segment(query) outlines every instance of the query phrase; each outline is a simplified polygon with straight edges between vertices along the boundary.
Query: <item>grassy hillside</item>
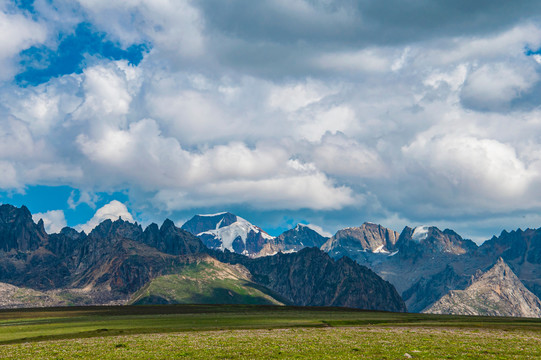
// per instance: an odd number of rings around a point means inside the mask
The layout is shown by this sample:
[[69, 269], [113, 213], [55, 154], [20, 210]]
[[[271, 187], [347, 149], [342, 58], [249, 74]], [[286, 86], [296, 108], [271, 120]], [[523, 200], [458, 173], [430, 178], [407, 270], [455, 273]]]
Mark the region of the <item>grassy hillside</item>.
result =
[[138, 305], [147, 304], [243, 304], [266, 305], [285, 305], [288, 301], [264, 287], [251, 282], [249, 273], [241, 265], [232, 265], [221, 263], [213, 259], [209, 258], [198, 263], [188, 265], [175, 274], [166, 275], [155, 278], [132, 296], [129, 303]]

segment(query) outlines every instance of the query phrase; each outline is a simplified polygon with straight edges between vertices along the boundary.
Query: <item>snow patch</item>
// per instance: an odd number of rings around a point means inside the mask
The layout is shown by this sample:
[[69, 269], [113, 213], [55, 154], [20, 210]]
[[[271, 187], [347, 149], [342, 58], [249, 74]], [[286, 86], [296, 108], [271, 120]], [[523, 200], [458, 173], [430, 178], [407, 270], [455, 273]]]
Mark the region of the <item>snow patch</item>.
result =
[[266, 233], [258, 227], [253, 225], [246, 220], [237, 216], [237, 221], [228, 226], [220, 227], [221, 221], [217, 224], [216, 229], [210, 230], [197, 234], [198, 237], [204, 234], [210, 235], [217, 239], [221, 240], [222, 244], [219, 249], [223, 250], [227, 249], [230, 251], [234, 252], [232, 245], [236, 238], [240, 238], [245, 245], [249, 233], [252, 231], [257, 234], [260, 233], [263, 238], [269, 240], [274, 238]]
[[219, 212], [221, 213], [209, 214], [199, 214], [196, 216], [205, 217], [213, 217], [223, 215], [227, 213], [228, 212]]
[[397, 251], [399, 250], [395, 251], [389, 254], [388, 257], [391, 257], [396, 255], [399, 251]]
[[412, 235], [412, 239], [415, 241], [420, 242], [424, 240], [428, 237], [428, 231], [430, 227], [428, 226], [426, 226], [422, 225], [424, 226], [419, 226], [415, 228]]
[[390, 254], [389, 253], [389, 251], [385, 249], [384, 250], [384, 246], [383, 244], [381, 245], [377, 248], [372, 251], [374, 253]]

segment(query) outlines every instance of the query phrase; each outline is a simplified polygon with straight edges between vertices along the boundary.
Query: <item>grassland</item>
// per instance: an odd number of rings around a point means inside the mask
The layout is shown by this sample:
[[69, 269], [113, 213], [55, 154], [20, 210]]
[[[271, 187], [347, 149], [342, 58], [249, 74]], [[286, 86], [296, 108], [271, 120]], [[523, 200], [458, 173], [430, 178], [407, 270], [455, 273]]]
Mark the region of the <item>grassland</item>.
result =
[[404, 358], [406, 353], [415, 358], [541, 358], [541, 321], [532, 319], [452, 316], [371, 312], [343, 309], [236, 305], [224, 306], [202, 305], [168, 305], [164, 306], [133, 306], [12, 310], [0, 312], [0, 358], [17, 359], [23, 358], [46, 359], [95, 358], [105, 359], [120, 358], [162, 359], [173, 358], [363, 358], [391, 359]]
[[132, 296], [130, 303], [139, 305], [150, 304], [241, 304], [266, 305], [283, 305], [289, 302], [266, 288], [250, 281], [248, 275], [241, 267], [210, 260], [185, 266], [176, 273], [157, 277], [151, 281]]

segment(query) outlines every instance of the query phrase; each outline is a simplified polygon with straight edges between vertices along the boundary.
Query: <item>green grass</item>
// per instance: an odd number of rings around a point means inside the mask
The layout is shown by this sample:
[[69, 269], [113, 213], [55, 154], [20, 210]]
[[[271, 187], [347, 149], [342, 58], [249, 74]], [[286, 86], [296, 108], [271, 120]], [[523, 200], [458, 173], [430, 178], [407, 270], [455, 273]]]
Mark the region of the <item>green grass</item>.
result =
[[504, 358], [508, 357], [541, 358], [541, 321], [536, 319], [455, 316], [358, 311], [350, 309], [236, 305], [166, 305], [152, 306], [85, 307], [43, 309], [9, 310], [0, 311], [0, 358], [183, 358], [293, 358], [297, 357], [328, 358], [404, 358], [404, 353], [423, 358]]
[[246, 279], [246, 275], [242, 273], [235, 267], [230, 265], [207, 262], [187, 265], [176, 273], [157, 277], [151, 281], [132, 296], [130, 303], [139, 305], [150, 304], [242, 304], [267, 305], [280, 305], [287, 304], [287, 300], [265, 288]]

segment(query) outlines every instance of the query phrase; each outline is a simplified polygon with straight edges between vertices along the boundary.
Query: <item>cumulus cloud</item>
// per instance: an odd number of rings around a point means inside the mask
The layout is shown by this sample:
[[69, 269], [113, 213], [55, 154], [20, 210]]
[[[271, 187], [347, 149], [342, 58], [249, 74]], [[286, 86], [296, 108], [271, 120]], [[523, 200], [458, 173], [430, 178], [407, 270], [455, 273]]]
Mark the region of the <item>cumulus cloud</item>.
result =
[[70, 195], [67, 202], [70, 209], [74, 210], [81, 204], [85, 204], [94, 209], [95, 209], [96, 203], [99, 199], [99, 196], [97, 194], [87, 191], [77, 191], [73, 190]]
[[98, 225], [103, 221], [108, 219], [114, 221], [120, 218], [126, 221], [132, 222], [134, 221], [133, 217], [126, 207], [126, 205], [116, 200], [114, 200], [98, 209], [94, 215], [87, 223], [78, 225], [74, 228], [80, 231], [84, 231], [88, 234]]
[[67, 222], [63, 210], [51, 210], [44, 213], [36, 213], [32, 214], [33, 221], [37, 223], [42, 218], [45, 228], [46, 232], [50, 234], [55, 233], [59, 233], [61, 229], [67, 226]]
[[471, 108], [482, 110], [503, 110], [507, 109], [511, 101], [528, 92], [535, 83], [539, 80], [539, 76], [532, 66], [524, 66], [524, 64], [511, 64], [513, 65], [499, 63], [497, 64], [486, 64], [475, 70], [470, 73], [467, 78], [461, 93], [462, 100], [465, 105]]
[[47, 30], [45, 26], [36, 22], [22, 14], [8, 12], [4, 3], [0, 3], [0, 80], [6, 80], [15, 74], [17, 66], [15, 59], [19, 52], [35, 44], [43, 43], [47, 37]]
[[532, 180], [537, 174], [528, 170], [524, 163], [519, 159], [513, 147], [491, 139], [482, 139], [466, 136], [443, 135], [445, 136], [426, 139], [421, 136], [413, 143], [402, 149], [407, 158], [415, 160], [420, 176], [430, 176], [434, 177], [433, 181], [443, 182], [462, 197], [471, 199], [472, 196], [498, 200], [521, 198], [527, 190]]
[[[72, 209], [83, 203], [95, 206], [100, 191], [126, 191], [144, 218], [161, 211], [180, 219], [201, 208], [219, 211], [230, 206], [266, 212], [283, 211], [308, 221], [347, 218], [354, 222], [378, 219], [385, 223], [427, 222], [447, 217], [457, 224], [474, 214], [481, 224], [482, 219], [539, 210], [538, 189], [541, 182], [541, 143], [536, 135], [541, 131], [538, 106], [541, 67], [537, 55], [541, 42], [541, 25], [531, 16], [541, 10], [538, 2], [523, 2], [509, 6], [508, 2], [411, 4], [392, 0], [376, 2], [281, 0], [245, 2], [131, 0], [122, 2], [81, 0], [77, 3], [35, 1], [33, 14], [11, 7], [0, 7], [0, 23], [8, 30], [0, 36], [0, 63], [5, 79], [12, 80], [20, 52], [42, 42], [54, 50], [60, 29], [68, 34], [83, 20], [120, 48], [143, 43], [149, 48], [137, 65], [100, 56], [86, 57], [82, 72], [52, 78], [38, 86], [21, 86], [13, 81], [0, 82], [0, 189], [20, 190], [33, 185], [67, 185], [77, 189], [66, 205]], [[91, 229], [95, 222], [79, 226]]]

